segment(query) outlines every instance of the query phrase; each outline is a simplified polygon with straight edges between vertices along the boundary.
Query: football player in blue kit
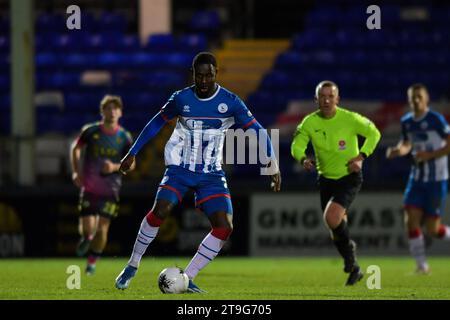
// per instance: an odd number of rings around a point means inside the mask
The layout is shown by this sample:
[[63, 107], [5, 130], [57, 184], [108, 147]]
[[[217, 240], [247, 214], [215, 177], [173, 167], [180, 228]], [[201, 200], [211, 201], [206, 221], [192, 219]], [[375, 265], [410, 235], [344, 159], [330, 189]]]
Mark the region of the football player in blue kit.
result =
[[159, 112], [149, 121], [121, 163], [121, 171], [125, 173], [131, 167], [139, 150], [171, 119], [177, 118], [176, 126], [165, 148], [165, 158], [166, 170], [158, 189], [153, 207], [142, 221], [129, 262], [116, 279], [116, 288], [127, 289], [139, 266], [140, 261], [148, 246], [155, 238], [162, 223], [177, 203], [181, 202], [185, 193], [190, 189], [195, 191], [195, 206], [206, 214], [211, 224], [212, 231], [204, 238], [197, 251], [185, 270], [189, 280], [188, 292], [205, 292], [194, 284], [193, 280], [201, 270], [209, 264], [218, 254], [233, 230], [232, 219], [233, 211], [231, 198], [224, 173], [221, 167], [223, 146], [227, 130], [233, 125], [245, 129], [253, 129], [259, 132], [258, 139], [265, 139], [271, 171], [271, 189], [276, 192], [280, 190], [281, 176], [270, 138], [239, 97], [219, 85], [216, 81], [218, 68], [214, 55], [208, 52], [200, 52], [194, 59], [192, 65], [194, 85], [175, 92]]
[[415, 84], [408, 88], [408, 98], [411, 110], [401, 118], [402, 134], [402, 140], [394, 147], [388, 148], [386, 156], [390, 159], [411, 153], [414, 158], [404, 196], [404, 206], [406, 217], [406, 225], [408, 232], [410, 252], [416, 261], [417, 266], [416, 273], [427, 274], [431, 271], [426, 261], [425, 250], [425, 243], [421, 228], [423, 222], [428, 234], [433, 237], [450, 241], [450, 230], [449, 226], [442, 224], [441, 219], [445, 209], [445, 201], [447, 197], [448, 165], [448, 155], [450, 151], [450, 128], [445, 118], [439, 113], [430, 109], [428, 105], [429, 101], [428, 89], [422, 84]]

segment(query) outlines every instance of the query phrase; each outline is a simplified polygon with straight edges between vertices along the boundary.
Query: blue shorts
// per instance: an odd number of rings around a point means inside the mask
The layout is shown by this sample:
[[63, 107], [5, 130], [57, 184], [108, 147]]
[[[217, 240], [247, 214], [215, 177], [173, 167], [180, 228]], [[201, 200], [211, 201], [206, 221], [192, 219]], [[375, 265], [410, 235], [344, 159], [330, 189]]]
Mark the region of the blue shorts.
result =
[[162, 199], [167, 200], [175, 204], [181, 202], [183, 197], [190, 188], [195, 192], [195, 207], [209, 215], [219, 211], [225, 212], [229, 214], [233, 213], [231, 198], [224, 172], [212, 173], [198, 173], [176, 166], [168, 166], [160, 183], [156, 197], [157, 200]]
[[445, 203], [447, 196], [447, 192], [448, 188], [447, 184], [447, 180], [435, 182], [418, 182], [411, 179], [408, 182], [404, 195], [404, 204], [405, 208], [414, 207], [422, 209], [425, 215], [432, 217], [441, 217], [445, 210]]

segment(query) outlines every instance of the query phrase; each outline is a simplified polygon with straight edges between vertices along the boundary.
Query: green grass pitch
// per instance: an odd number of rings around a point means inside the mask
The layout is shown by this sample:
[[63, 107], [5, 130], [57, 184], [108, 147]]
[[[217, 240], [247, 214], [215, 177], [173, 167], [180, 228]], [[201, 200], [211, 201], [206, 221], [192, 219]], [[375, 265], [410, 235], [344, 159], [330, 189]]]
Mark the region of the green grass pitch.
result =
[[[366, 274], [362, 281], [353, 287], [343, 287], [347, 275], [342, 272], [342, 262], [337, 258], [314, 258], [310, 257], [294, 258], [241, 258], [219, 257], [199, 274], [196, 280], [197, 285], [208, 292], [207, 294], [194, 294], [166, 295], [161, 293], [157, 285], [157, 276], [163, 268], [175, 265], [185, 267], [189, 261], [189, 257], [157, 258], [148, 257], [144, 259], [136, 276], [127, 290], [121, 291], [114, 288], [114, 280], [125, 264], [127, 260], [123, 258], [102, 258], [97, 265], [97, 273], [93, 276], [88, 277], [84, 275], [85, 259], [0, 259], [0, 299], [82, 299], [89, 300], [112, 299], [126, 299], [149, 300], [165, 299], [186, 300], [190, 299], [253, 300], [349, 299], [450, 299], [450, 258], [436, 257], [428, 259], [433, 273], [426, 275], [413, 275], [414, 263], [410, 257], [387, 258], [373, 257], [364, 257], [359, 259], [362, 269], [367, 270], [368, 265], [378, 265], [381, 270], [381, 289], [368, 289], [366, 282], [370, 275]], [[66, 271], [69, 265], [78, 265], [81, 269], [81, 288], [69, 290], [66, 285], [69, 275]]]

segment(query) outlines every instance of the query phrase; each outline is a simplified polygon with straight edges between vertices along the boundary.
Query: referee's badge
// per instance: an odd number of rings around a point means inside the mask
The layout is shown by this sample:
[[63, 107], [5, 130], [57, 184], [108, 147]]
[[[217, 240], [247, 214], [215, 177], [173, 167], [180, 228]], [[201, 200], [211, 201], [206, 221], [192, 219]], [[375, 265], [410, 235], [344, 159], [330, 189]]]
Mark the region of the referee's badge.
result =
[[346, 148], [346, 144], [345, 140], [340, 140], [339, 143], [339, 150], [345, 150]]

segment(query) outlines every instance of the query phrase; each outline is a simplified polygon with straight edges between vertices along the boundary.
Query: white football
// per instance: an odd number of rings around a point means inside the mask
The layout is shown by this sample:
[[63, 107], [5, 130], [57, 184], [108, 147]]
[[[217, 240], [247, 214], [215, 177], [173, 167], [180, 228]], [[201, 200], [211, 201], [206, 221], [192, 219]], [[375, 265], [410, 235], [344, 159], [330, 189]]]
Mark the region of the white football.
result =
[[185, 293], [188, 287], [189, 281], [188, 277], [183, 270], [177, 267], [170, 267], [161, 271], [158, 278], [158, 283], [160, 290], [164, 293], [173, 293], [177, 294], [181, 293]]

